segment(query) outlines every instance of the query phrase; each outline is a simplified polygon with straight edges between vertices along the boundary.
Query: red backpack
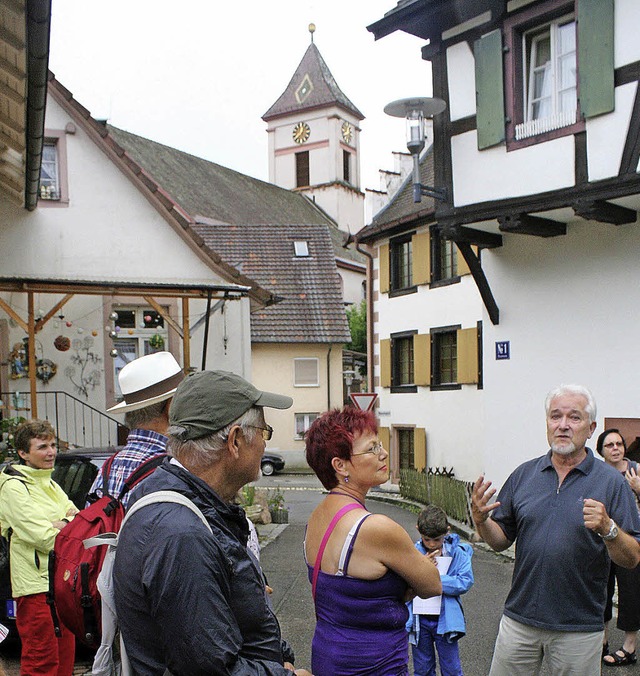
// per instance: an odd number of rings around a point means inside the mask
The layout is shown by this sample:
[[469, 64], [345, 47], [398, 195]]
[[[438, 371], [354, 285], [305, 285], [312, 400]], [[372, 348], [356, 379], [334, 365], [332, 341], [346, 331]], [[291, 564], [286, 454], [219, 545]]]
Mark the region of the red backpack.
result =
[[[101, 616], [100, 599], [96, 584], [107, 551], [106, 547], [85, 548], [83, 541], [106, 533], [118, 533], [125, 514], [124, 506], [121, 501], [124, 495], [153, 472], [167, 454], [158, 454], [143, 463], [128, 477], [118, 498], [105, 494], [76, 515], [72, 521], [56, 536], [54, 548], [49, 555], [49, 590], [46, 601], [50, 606], [56, 634], [60, 636], [60, 622], [69, 629], [77, 638], [90, 647], [96, 648], [100, 645], [101, 633], [100, 620]], [[103, 486], [107, 488], [110, 471], [117, 452], [105, 462], [102, 469]]]

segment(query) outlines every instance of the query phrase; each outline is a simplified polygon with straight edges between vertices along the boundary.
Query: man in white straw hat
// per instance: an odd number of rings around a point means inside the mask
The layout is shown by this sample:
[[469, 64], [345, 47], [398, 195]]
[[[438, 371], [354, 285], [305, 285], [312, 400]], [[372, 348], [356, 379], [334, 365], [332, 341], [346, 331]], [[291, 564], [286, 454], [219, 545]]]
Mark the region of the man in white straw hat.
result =
[[[184, 377], [183, 371], [171, 353], [165, 351], [161, 351], [135, 359], [124, 366], [121, 370], [118, 377], [120, 388], [123, 395], [123, 401], [107, 410], [113, 413], [125, 413], [125, 424], [130, 430], [126, 445], [116, 456], [111, 466], [108, 478], [107, 493], [115, 498], [119, 497], [125, 481], [140, 465], [156, 455], [165, 453], [167, 441], [166, 431], [169, 425], [168, 415], [170, 403], [177, 387]], [[89, 493], [103, 494], [103, 477], [100, 471]], [[130, 496], [129, 492], [122, 495], [122, 501], [126, 509]]]

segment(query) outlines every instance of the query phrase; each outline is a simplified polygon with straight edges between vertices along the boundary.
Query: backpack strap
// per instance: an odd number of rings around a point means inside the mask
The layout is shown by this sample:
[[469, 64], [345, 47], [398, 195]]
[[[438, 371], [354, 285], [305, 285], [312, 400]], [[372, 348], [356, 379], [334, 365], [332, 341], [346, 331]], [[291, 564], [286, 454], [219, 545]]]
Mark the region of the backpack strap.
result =
[[[212, 530], [202, 511], [194, 504], [194, 502], [182, 494], [171, 490], [161, 490], [146, 495], [141, 498], [130, 507], [125, 516], [120, 527], [120, 533], [128, 519], [132, 514], [146, 506], [152, 504], [169, 502], [183, 505], [191, 510], [202, 522], [212, 535]], [[85, 539], [83, 542], [85, 549], [106, 544], [117, 547], [118, 541], [118, 534], [112, 533], [104, 533], [94, 537]]]
[[118, 499], [121, 500], [126, 493], [130, 491], [139, 483], [153, 473], [158, 466], [163, 463], [168, 454], [162, 453], [154, 455], [141, 464], [132, 472], [124, 483]]

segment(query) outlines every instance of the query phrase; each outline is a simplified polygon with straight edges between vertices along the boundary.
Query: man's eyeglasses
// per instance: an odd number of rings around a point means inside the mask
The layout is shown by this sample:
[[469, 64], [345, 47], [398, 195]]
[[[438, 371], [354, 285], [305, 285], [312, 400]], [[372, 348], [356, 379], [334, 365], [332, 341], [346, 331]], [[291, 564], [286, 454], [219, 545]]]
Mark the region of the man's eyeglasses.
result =
[[365, 451], [357, 453], [351, 453], [352, 457], [355, 456], [370, 454], [376, 455], [380, 455], [380, 454], [384, 448], [382, 443], [378, 441], [371, 446], [371, 448]]
[[261, 430], [262, 437], [265, 442], [271, 440], [273, 433], [273, 428], [267, 423], [266, 428], [255, 426], [248, 425], [248, 427], [255, 429]]

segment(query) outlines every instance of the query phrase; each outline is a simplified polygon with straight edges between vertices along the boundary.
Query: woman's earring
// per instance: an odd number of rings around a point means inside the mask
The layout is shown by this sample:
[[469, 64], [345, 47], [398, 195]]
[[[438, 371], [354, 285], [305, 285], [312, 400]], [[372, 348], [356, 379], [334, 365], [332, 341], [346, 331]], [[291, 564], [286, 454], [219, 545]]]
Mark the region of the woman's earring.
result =
[[344, 482], [347, 483], [349, 482], [349, 477], [347, 474], [344, 479]]

